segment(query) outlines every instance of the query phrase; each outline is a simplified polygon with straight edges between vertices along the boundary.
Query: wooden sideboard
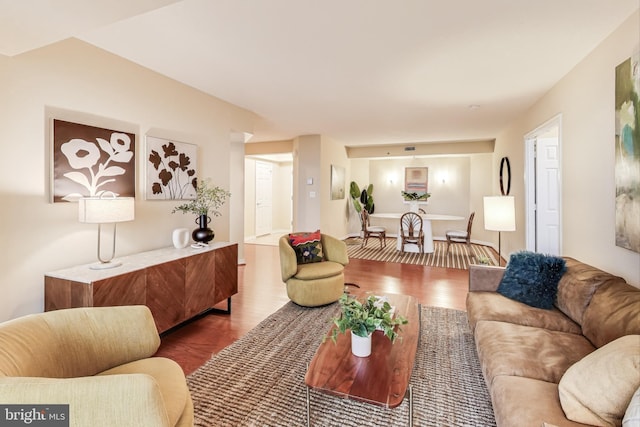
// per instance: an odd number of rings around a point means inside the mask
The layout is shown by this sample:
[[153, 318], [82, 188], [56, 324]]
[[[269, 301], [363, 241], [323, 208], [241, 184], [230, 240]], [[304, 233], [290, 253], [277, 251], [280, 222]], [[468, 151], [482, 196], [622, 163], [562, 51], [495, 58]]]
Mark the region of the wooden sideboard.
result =
[[116, 259], [123, 264], [113, 269], [91, 270], [88, 264], [51, 272], [45, 274], [45, 311], [67, 308], [131, 305], [146, 305], [150, 308], [159, 332], [163, 332], [209, 309], [226, 299], [230, 311], [230, 297], [238, 292], [238, 249], [236, 243], [215, 242], [204, 248], [191, 248], [177, 249], [170, 247], [131, 255]]

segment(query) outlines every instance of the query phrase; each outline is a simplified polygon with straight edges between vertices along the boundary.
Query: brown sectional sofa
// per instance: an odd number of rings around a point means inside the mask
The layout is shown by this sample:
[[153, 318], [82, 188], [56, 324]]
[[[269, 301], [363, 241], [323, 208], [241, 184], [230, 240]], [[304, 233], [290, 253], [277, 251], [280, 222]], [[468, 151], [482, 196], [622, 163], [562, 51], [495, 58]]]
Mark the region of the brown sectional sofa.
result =
[[571, 258], [565, 258], [567, 269], [559, 283], [555, 307], [550, 310], [535, 308], [507, 298], [496, 292], [505, 268], [476, 265], [470, 266], [467, 310], [485, 380], [491, 395], [496, 420], [498, 427], [515, 426], [519, 427], [551, 425], [562, 426], [582, 426], [586, 425], [567, 419], [560, 400], [558, 384], [568, 368], [599, 348], [623, 336], [640, 334], [640, 290], [628, 284], [622, 279]]

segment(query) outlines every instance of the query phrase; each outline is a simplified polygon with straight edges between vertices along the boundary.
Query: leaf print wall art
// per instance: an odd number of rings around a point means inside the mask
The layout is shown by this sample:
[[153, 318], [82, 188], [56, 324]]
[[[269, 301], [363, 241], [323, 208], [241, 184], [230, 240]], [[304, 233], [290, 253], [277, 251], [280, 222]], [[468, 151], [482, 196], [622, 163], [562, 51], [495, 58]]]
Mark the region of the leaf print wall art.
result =
[[116, 196], [135, 197], [135, 134], [53, 119], [53, 140], [52, 195], [53, 202], [72, 202], [86, 196], [99, 196], [106, 192], [113, 192]]
[[197, 149], [196, 145], [146, 135], [146, 198], [150, 200], [195, 200], [197, 185], [196, 181]]

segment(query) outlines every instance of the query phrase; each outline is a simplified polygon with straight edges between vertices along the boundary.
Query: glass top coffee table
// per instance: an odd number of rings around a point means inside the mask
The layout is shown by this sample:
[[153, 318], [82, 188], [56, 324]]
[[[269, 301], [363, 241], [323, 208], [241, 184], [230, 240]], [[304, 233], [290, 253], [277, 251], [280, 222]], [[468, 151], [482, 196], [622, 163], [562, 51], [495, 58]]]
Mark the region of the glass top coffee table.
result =
[[344, 398], [352, 399], [389, 408], [394, 408], [401, 404], [409, 388], [409, 425], [412, 425], [412, 395], [409, 382], [414, 364], [420, 332], [420, 306], [416, 298], [406, 295], [386, 294], [391, 305], [396, 307], [397, 312], [408, 320], [407, 324], [401, 326], [398, 337], [394, 344], [380, 331], [374, 332], [372, 336], [371, 355], [363, 358], [355, 356], [351, 353], [351, 334], [339, 334], [336, 345], [329, 339], [320, 345], [309, 365], [305, 378], [307, 389], [307, 424], [310, 424], [310, 415], [309, 388]]

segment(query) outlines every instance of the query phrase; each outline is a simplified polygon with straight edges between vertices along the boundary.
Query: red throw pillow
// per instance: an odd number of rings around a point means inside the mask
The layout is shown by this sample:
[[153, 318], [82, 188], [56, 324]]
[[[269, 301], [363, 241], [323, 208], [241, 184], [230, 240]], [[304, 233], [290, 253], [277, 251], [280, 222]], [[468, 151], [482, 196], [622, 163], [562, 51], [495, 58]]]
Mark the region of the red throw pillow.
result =
[[323, 256], [320, 230], [316, 230], [315, 232], [309, 232], [289, 233], [289, 241], [295, 252], [298, 264], [310, 263], [323, 261]]

